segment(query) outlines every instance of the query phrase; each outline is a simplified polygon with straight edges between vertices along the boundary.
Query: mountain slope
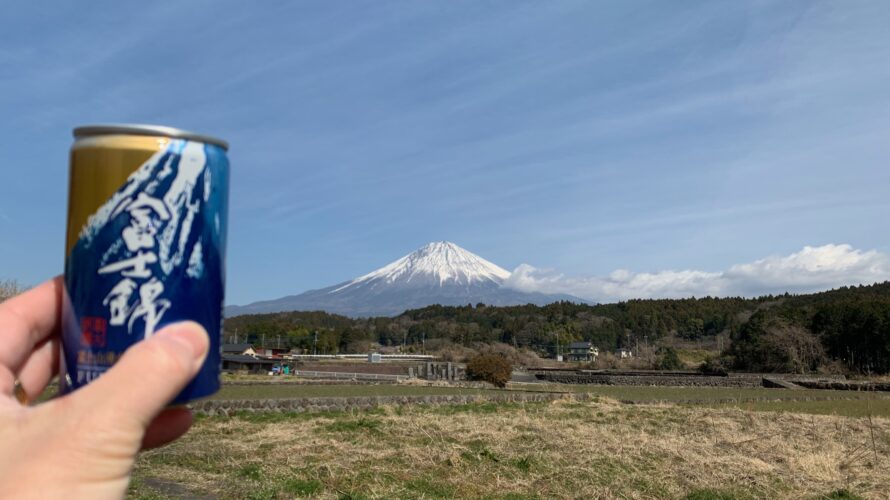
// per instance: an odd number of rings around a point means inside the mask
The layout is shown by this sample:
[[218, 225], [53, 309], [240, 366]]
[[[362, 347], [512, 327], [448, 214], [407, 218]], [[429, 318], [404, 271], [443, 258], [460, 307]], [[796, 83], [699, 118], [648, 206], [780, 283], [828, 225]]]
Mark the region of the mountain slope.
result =
[[572, 296], [522, 292], [502, 287], [503, 282], [511, 275], [508, 271], [452, 243], [443, 241], [431, 243], [383, 267], [356, 279], [328, 287], [278, 299], [258, 302], [244, 306], [228, 306], [226, 316], [299, 310], [319, 310], [351, 316], [394, 316], [406, 310], [434, 304], [459, 305], [482, 303], [493, 305], [545, 304], [563, 300], [581, 303], [585, 301]]

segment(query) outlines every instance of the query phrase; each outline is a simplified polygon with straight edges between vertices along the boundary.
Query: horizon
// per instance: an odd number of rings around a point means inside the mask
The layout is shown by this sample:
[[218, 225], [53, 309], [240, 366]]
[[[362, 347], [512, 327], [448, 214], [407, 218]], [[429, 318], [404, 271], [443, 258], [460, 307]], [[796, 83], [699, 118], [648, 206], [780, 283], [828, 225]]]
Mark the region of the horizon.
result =
[[[754, 299], [769, 296], [815, 294], [845, 287], [870, 286], [890, 281], [889, 260], [883, 255], [873, 251], [864, 253], [853, 249], [846, 245], [826, 245], [818, 248], [806, 247], [801, 251], [785, 257], [771, 256], [752, 263], [734, 266], [730, 270], [713, 273], [702, 273], [695, 271], [664, 271], [655, 275], [643, 273], [606, 277], [583, 277], [566, 279], [549, 271], [521, 264], [513, 273], [449, 240], [439, 240], [430, 242], [366, 274], [316, 289], [303, 290], [289, 296], [337, 287], [336, 291], [378, 274], [386, 274], [390, 267], [407, 258], [427, 252], [441, 244], [452, 246], [510, 274], [500, 286], [518, 291], [544, 293], [555, 297], [554, 301], [565, 300], [566, 295], [592, 305], [638, 300], [714, 298], [736, 298]], [[668, 282], [657, 284], [659, 290], [654, 293], [633, 291], [599, 300], [583, 290], [602, 290], [611, 285], [614, 289], [622, 285], [630, 287], [635, 278], [659, 280], [663, 275]], [[847, 261], [843, 274], [839, 275], [834, 268], [812, 269], [828, 253], [830, 261]], [[263, 299], [245, 304], [226, 304], [230, 306], [240, 307], [287, 297], [283, 296]], [[690, 286], [677, 286], [676, 281], [688, 282], [690, 278], [701, 293], [689, 290]], [[756, 287], [759, 279], [762, 292], [743, 292], [752, 284], [745, 281], [754, 281]], [[781, 283], [789, 278], [798, 280], [795, 284]], [[845, 254], [843, 259], [829, 255], [838, 252]], [[781, 270], [767, 270], [781, 265]]]
[[89, 11], [61, 3], [50, 9], [22, 1], [11, 6], [0, 23], [5, 35], [0, 99], [9, 118], [0, 127], [6, 140], [0, 172], [0, 226], [7, 237], [0, 240], [1, 278], [33, 285], [62, 272], [68, 148], [74, 126], [98, 122], [156, 123], [218, 136], [230, 142], [232, 169], [226, 304], [245, 304], [322, 288], [366, 274], [430, 241], [449, 240], [511, 272], [511, 287], [544, 293], [582, 292], [600, 301], [680, 295], [799, 293], [890, 279], [890, 174], [885, 137], [890, 130], [889, 47], [884, 42], [890, 6], [878, 2], [839, 6], [829, 2], [784, 2], [779, 4], [591, 5], [573, 2], [426, 5], [403, 2], [276, 4], [257, 9], [234, 2], [144, 5], [136, 17], [127, 7], [110, 2]]

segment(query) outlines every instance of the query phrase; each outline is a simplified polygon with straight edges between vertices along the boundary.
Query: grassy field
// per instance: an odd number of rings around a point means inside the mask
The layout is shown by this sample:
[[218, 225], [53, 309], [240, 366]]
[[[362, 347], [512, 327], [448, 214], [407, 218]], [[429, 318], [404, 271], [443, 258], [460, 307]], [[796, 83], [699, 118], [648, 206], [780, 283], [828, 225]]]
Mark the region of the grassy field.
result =
[[546, 390], [568, 390], [576, 392], [585, 392], [628, 402], [695, 402], [727, 401], [776, 400], [832, 399], [877, 399], [890, 400], [890, 393], [874, 392], [807, 389], [739, 388], [705, 387], [667, 387], [645, 386], [607, 386], [585, 385], [549, 385], [542, 388]]
[[209, 494], [221, 498], [645, 498], [711, 499], [750, 498], [887, 498], [886, 486], [890, 483], [890, 419], [871, 414], [871, 418], [752, 411], [760, 408], [824, 414], [832, 405], [852, 405], [870, 411], [875, 400], [744, 402], [742, 408], [697, 406], [688, 404], [624, 404], [604, 398], [586, 402], [563, 401], [546, 404], [479, 404], [456, 406], [384, 408], [365, 412], [302, 414], [262, 413], [200, 419], [185, 438], [165, 448], [144, 453], [137, 464], [130, 496], [138, 498]]
[[[737, 406], [750, 410], [773, 410], [849, 416], [862, 416], [867, 414], [890, 417], [890, 395], [883, 393], [825, 390], [798, 390], [755, 388], [724, 388], [638, 387], [574, 385], [513, 384], [513, 390], [529, 392], [543, 391], [550, 392], [584, 392], [624, 402], [637, 403], [653, 403], [662, 402]], [[259, 384], [255, 385], [227, 385], [209, 399], [223, 400], [240, 399], [276, 399], [314, 397], [405, 396], [468, 394], [478, 395], [497, 394], [498, 390], [400, 384], [366, 385], [339, 384], [335, 385], [294, 385]]]
[[674, 387], [635, 387], [576, 385], [548, 385], [540, 390], [558, 390], [589, 393], [627, 403], [641, 404], [652, 403], [674, 403], [697, 406], [722, 407], [734, 407], [749, 411], [767, 411], [860, 417], [872, 416], [890, 418], [890, 393], [828, 390], [813, 390], [809, 389], [797, 390], [762, 388], [724, 388], [708, 387], [696, 388]]
[[312, 397], [346, 397], [369, 396], [413, 396], [493, 393], [498, 391], [495, 390], [415, 385], [388, 384], [374, 385], [369, 384], [357, 385], [339, 384], [331, 385], [257, 384], [255, 385], [224, 385], [219, 392], [209, 398], [215, 400], [248, 399], [278, 399]]
[[804, 401], [787, 400], [783, 401], [752, 401], [737, 403], [725, 403], [714, 407], [733, 407], [748, 411], [767, 411], [789, 413], [797, 413], [819, 415], [830, 415], [861, 418], [874, 417], [881, 417], [890, 419], [890, 399], [858, 399], [852, 400]]

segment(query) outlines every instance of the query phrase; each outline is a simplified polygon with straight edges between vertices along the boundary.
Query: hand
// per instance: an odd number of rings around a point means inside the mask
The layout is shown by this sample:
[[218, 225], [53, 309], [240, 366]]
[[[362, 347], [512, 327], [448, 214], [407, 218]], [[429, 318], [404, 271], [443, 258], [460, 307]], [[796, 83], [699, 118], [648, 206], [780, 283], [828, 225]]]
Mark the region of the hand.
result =
[[172, 324], [127, 350], [118, 363], [94, 382], [72, 393], [36, 406], [23, 406], [14, 398], [15, 381], [31, 397], [38, 396], [58, 371], [59, 337], [63, 281], [58, 277], [0, 304], [0, 498], [120, 498], [125, 494], [136, 455], [142, 449], [163, 445], [183, 435], [191, 425], [192, 415], [187, 408], [164, 408], [197, 373], [207, 354], [209, 339], [203, 328], [194, 322]]

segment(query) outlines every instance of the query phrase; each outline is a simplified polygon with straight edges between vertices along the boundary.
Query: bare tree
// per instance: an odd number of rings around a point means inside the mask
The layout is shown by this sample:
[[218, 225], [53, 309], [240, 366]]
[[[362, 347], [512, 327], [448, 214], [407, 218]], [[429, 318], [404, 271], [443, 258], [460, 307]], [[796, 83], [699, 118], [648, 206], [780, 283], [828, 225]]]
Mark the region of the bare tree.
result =
[[9, 279], [5, 280], [0, 280], [0, 302], [2, 302], [9, 298], [10, 298], [23, 292], [28, 288], [26, 288], [16, 280]]

